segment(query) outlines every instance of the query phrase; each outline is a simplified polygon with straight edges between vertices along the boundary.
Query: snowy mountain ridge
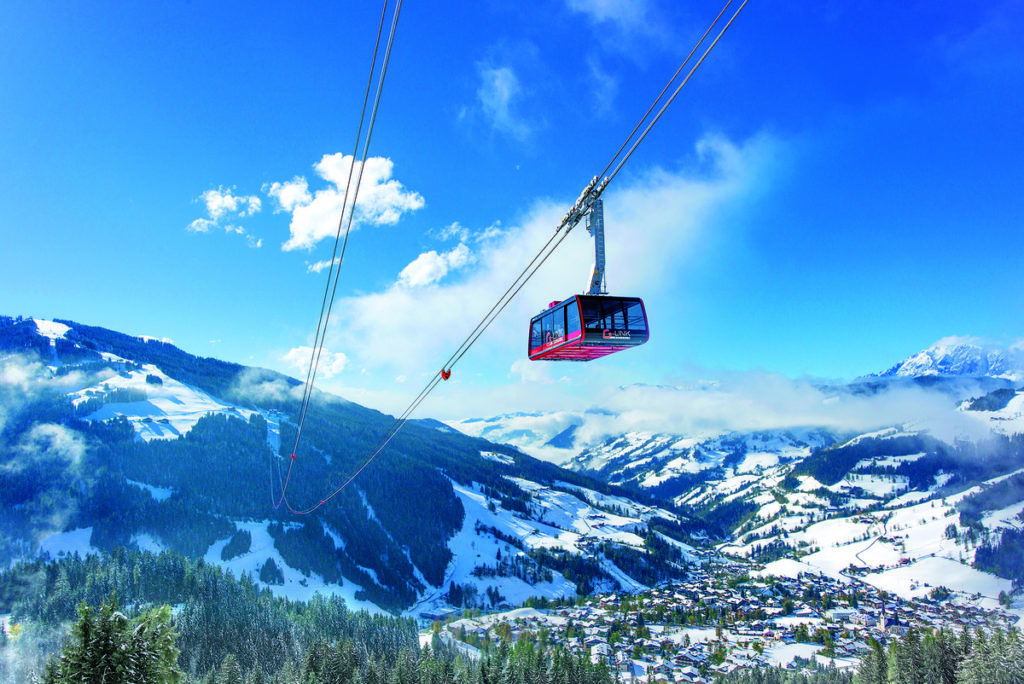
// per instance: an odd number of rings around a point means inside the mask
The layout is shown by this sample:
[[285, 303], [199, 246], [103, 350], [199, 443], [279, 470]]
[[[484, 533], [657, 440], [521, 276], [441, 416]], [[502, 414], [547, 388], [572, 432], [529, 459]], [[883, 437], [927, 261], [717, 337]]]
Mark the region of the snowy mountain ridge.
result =
[[1002, 378], [1017, 382], [1024, 380], [1024, 343], [1020, 342], [1007, 347], [987, 343], [976, 338], [952, 336], [938, 341], [930, 347], [915, 354], [877, 375], [879, 377], [965, 376]]
[[[315, 515], [297, 518], [275, 504], [289, 453], [281, 446], [294, 436], [298, 381], [271, 372], [189, 355], [165, 340], [127, 335], [71, 322], [0, 317], [0, 500], [0, 562], [39, 555], [107, 553], [118, 547], [182, 553], [248, 576], [275, 594], [305, 600], [318, 591], [343, 596], [351, 606], [419, 614], [455, 608], [517, 605], [529, 597], [564, 598], [594, 591], [638, 591], [679, 572], [696, 557], [685, 539], [707, 537], [701, 524], [651, 500], [632, 498], [600, 482], [534, 459], [507, 447], [471, 437], [431, 419], [414, 420], [359, 480]], [[289, 501], [302, 506], [350, 469], [390, 423], [389, 416], [325, 394], [310, 404], [301, 466], [290, 475]]]

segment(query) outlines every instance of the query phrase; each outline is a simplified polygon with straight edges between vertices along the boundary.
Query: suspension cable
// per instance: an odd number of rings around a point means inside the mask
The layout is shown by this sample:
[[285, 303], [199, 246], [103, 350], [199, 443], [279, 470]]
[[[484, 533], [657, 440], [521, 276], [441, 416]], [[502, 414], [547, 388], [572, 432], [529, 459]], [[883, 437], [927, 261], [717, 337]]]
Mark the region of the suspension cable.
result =
[[[554, 233], [442, 366], [442, 370], [434, 373], [420, 392], [378, 440], [369, 456], [338, 486], [316, 504], [304, 509], [293, 509], [282, 490], [281, 500], [293, 514], [302, 515], [312, 513], [347, 487], [381, 452], [407, 423], [411, 415], [445, 377], [441, 373], [450, 373], [452, 367], [458, 363], [561, 244], [619, 172], [706, 58], [744, 8], [749, 0], [744, 1], [721, 30], [626, 153], [616, 165], [616, 161], [690, 59], [719, 21], [733, 0], [726, 0], [725, 5], [627, 138], [602, 171], [602, 175], [615, 165], [611, 174], [605, 178], [594, 177], [556, 227]], [[296, 459], [293, 452], [291, 463]]]
[[[383, 27], [389, 0], [384, 1], [372, 58], [355, 145], [348, 174], [334, 247], [318, 324], [298, 420], [298, 424], [287, 475], [281, 485], [281, 495], [274, 505], [276, 509], [284, 501], [305, 419], [312, 397], [313, 387], [325, 341], [329, 321], [335, 299], [342, 264], [353, 223], [358, 196], [390, 56], [402, 4], [402, 0], [398, 0], [394, 11], [371, 114], [356, 182], [340, 252], [338, 254], [338, 244], [344, 222], [349, 193], [359, 147], [369, 94], [372, 84]], [[333, 274], [333, 287], [331, 282]]]
[[388, 0], [384, 0], [372, 57], [352, 154], [353, 163], [349, 168], [335, 240], [329, 266], [329, 270], [318, 321], [317, 328], [304, 387], [303, 396], [300, 411], [300, 416], [304, 415], [307, 402], [312, 389], [311, 377], [317, 356], [317, 349], [320, 343], [321, 329], [324, 319], [332, 276], [336, 265], [341, 265], [336, 258], [344, 220], [355, 159], [358, 153], [367, 106], [375, 72], [378, 52], [388, 4]]
[[650, 114], [692, 57], [732, 2], [732, 0], [727, 0], [724, 6], [699, 39], [655, 99], [602, 171], [597, 175], [602, 178], [608, 171]]

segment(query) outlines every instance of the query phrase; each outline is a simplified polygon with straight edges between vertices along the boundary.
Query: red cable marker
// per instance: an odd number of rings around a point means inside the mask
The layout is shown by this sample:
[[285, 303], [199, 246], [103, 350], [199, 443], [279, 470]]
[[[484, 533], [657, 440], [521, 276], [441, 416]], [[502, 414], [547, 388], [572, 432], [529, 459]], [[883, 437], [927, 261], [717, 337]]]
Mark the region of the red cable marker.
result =
[[[405, 424], [410, 416], [440, 382], [449, 380], [454, 366], [469, 350], [557, 248], [583, 216], [581, 211], [591, 205], [581, 206], [585, 199], [596, 200], [625, 164], [726, 32], [749, 1], [744, 0], [686, 76], [621, 159], [620, 156], [694, 54], [717, 24], [733, 0], [726, 0], [725, 5], [602, 172], [592, 180], [574, 206], [564, 217], [547, 243], [513, 282], [502, 296], [413, 401], [381, 437], [372, 453], [345, 481], [317, 504], [306, 509], [296, 509], [288, 501], [286, 495], [306, 414], [312, 399], [313, 388], [340, 273], [340, 263], [344, 256], [375, 119], [401, 4], [398, 0], [391, 26], [363, 154], [363, 160], [357, 180], [348, 223], [332, 291], [330, 273], [307, 378], [305, 390], [298, 417], [295, 442], [289, 467], [281, 485], [281, 494], [274, 505], [275, 509], [282, 504], [294, 515], [309, 515], [340, 493], [384, 450]], [[388, 4], [385, 0], [363, 108], [365, 112]], [[336, 251], [340, 240], [349, 189], [347, 185], [335, 243]], [[363, 122], [361, 117], [356, 146], [357, 152]], [[618, 164], [609, 176], [604, 176], [617, 160]]]

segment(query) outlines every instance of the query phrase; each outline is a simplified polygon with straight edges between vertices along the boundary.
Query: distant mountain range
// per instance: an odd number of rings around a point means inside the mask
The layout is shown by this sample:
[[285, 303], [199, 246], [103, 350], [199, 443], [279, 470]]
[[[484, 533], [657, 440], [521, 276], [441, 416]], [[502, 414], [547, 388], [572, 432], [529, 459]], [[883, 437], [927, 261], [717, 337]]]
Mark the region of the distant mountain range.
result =
[[[519, 414], [453, 422], [455, 428], [499, 442], [506, 442], [535, 455], [558, 460], [575, 471], [665, 500], [732, 533], [733, 540], [718, 546], [722, 552], [769, 564], [769, 570], [783, 574], [810, 571], [841, 576], [849, 571], [878, 587], [896, 589], [908, 596], [923, 594], [940, 584], [993, 605], [998, 593], [1024, 583], [1024, 388], [1024, 364], [1020, 345], [1001, 348], [959, 338], [948, 338], [881, 373], [862, 377], [846, 385], [817, 386], [821, 404], [846, 402], [877, 418], [877, 424], [854, 429], [800, 424], [803, 419], [794, 415], [792, 428], [693, 434], [681, 432], [608, 431], [617, 419], [604, 410]], [[922, 420], [894, 424], [885, 409], [899, 402], [920, 402]], [[951, 437], [939, 438], [928, 429], [932, 426], [959, 425]]]
[[1001, 347], [965, 337], [948, 337], [902, 361], [878, 375], [882, 377], [926, 377], [930, 376], [953, 377], [984, 377], [1005, 379], [1016, 382], [1024, 381], [1024, 344], [1019, 343], [1009, 347]]
[[[169, 549], [248, 575], [278, 594], [302, 599], [318, 591], [340, 594], [353, 605], [430, 617], [451, 608], [517, 605], [532, 596], [553, 598], [603, 590], [635, 591], [684, 574], [690, 564], [708, 562], [712, 547], [781, 575], [809, 571], [854, 578], [910, 597], [941, 585], [984, 604], [1024, 577], [1024, 521], [1024, 391], [1020, 389], [1018, 351], [947, 339], [886, 371], [843, 385], [812, 386], [816, 401], [828, 405], [867, 407], [877, 423], [814, 425], [797, 415], [788, 426], [758, 430], [646, 431], [629, 428], [627, 417], [601, 407], [582, 412], [522, 413], [444, 423], [427, 418], [412, 422], [351, 486], [312, 516], [296, 516], [274, 506], [294, 436], [301, 384], [278, 373], [191, 355], [170, 343], [70, 322], [0, 317], [0, 562], [41, 554], [109, 552], [126, 545], [154, 551]], [[295, 507], [314, 503], [357, 466], [392, 422], [391, 416], [318, 392], [309, 414], [288, 495]], [[893, 423], [887, 416], [894, 399], [925, 404], [930, 421]], [[966, 428], [948, 439], [927, 429], [946, 421]], [[655, 388], [670, 402], [674, 388]], [[726, 402], [722, 411], [749, 410]]]
[[[155, 552], [168, 549], [243, 573], [280, 595], [306, 599], [316, 591], [340, 594], [352, 605], [424, 615], [448, 608], [517, 605], [530, 596], [554, 598], [602, 590], [636, 590], [681, 573], [696, 558], [687, 540], [722, 533], [656, 500], [535, 459], [509, 447], [468, 436], [432, 419], [412, 421], [353, 483], [313, 515], [298, 516], [276, 506], [294, 435], [301, 388], [296, 380], [273, 372], [191, 355], [169, 343], [67, 321], [0, 317], [0, 563], [38, 554], [101, 553], [127, 546]], [[359, 465], [392, 422], [392, 417], [327, 394], [316, 393], [305, 423], [302, 443], [288, 487], [288, 503], [300, 509], [318, 501]]]

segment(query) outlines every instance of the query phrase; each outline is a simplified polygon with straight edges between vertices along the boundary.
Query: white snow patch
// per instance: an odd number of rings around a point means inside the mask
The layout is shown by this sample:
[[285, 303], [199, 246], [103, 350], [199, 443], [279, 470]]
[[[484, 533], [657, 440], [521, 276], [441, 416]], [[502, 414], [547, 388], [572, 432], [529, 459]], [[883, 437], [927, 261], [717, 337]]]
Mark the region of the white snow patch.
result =
[[48, 554], [52, 558], [74, 555], [76, 553], [83, 558], [88, 555], [99, 555], [100, 551], [91, 545], [92, 526], [50, 534], [40, 542], [39, 555]]
[[33, 321], [39, 334], [52, 340], [60, 339], [64, 338], [66, 334], [70, 329], [67, 325], [53, 321], [33, 318]]
[[[231, 537], [213, 543], [204, 557], [205, 562], [230, 570], [237, 578], [244, 573], [249, 574], [255, 583], [268, 587], [272, 594], [293, 600], [308, 601], [316, 593], [341, 596], [351, 610], [363, 609], [376, 613], [382, 613], [381, 609], [370, 602], [357, 599], [354, 595], [363, 588], [347, 579], [342, 584], [328, 583], [314, 572], [307, 576], [287, 564], [276, 548], [268, 529], [271, 520], [258, 521], [233, 521], [238, 529], [247, 530], [253, 539], [247, 552], [227, 561], [222, 560], [221, 554]], [[273, 559], [284, 578], [284, 585], [265, 585], [259, 581], [259, 572], [267, 559]]]
[[508, 455], [490, 451], [482, 451], [480, 454], [482, 458], [488, 460], [506, 465], [514, 465], [515, 462], [514, 458]]
[[173, 494], [174, 490], [171, 488], [159, 487], [128, 479], [125, 482], [143, 489], [149, 492], [153, 499], [159, 502], [161, 502], [167, 499]]

